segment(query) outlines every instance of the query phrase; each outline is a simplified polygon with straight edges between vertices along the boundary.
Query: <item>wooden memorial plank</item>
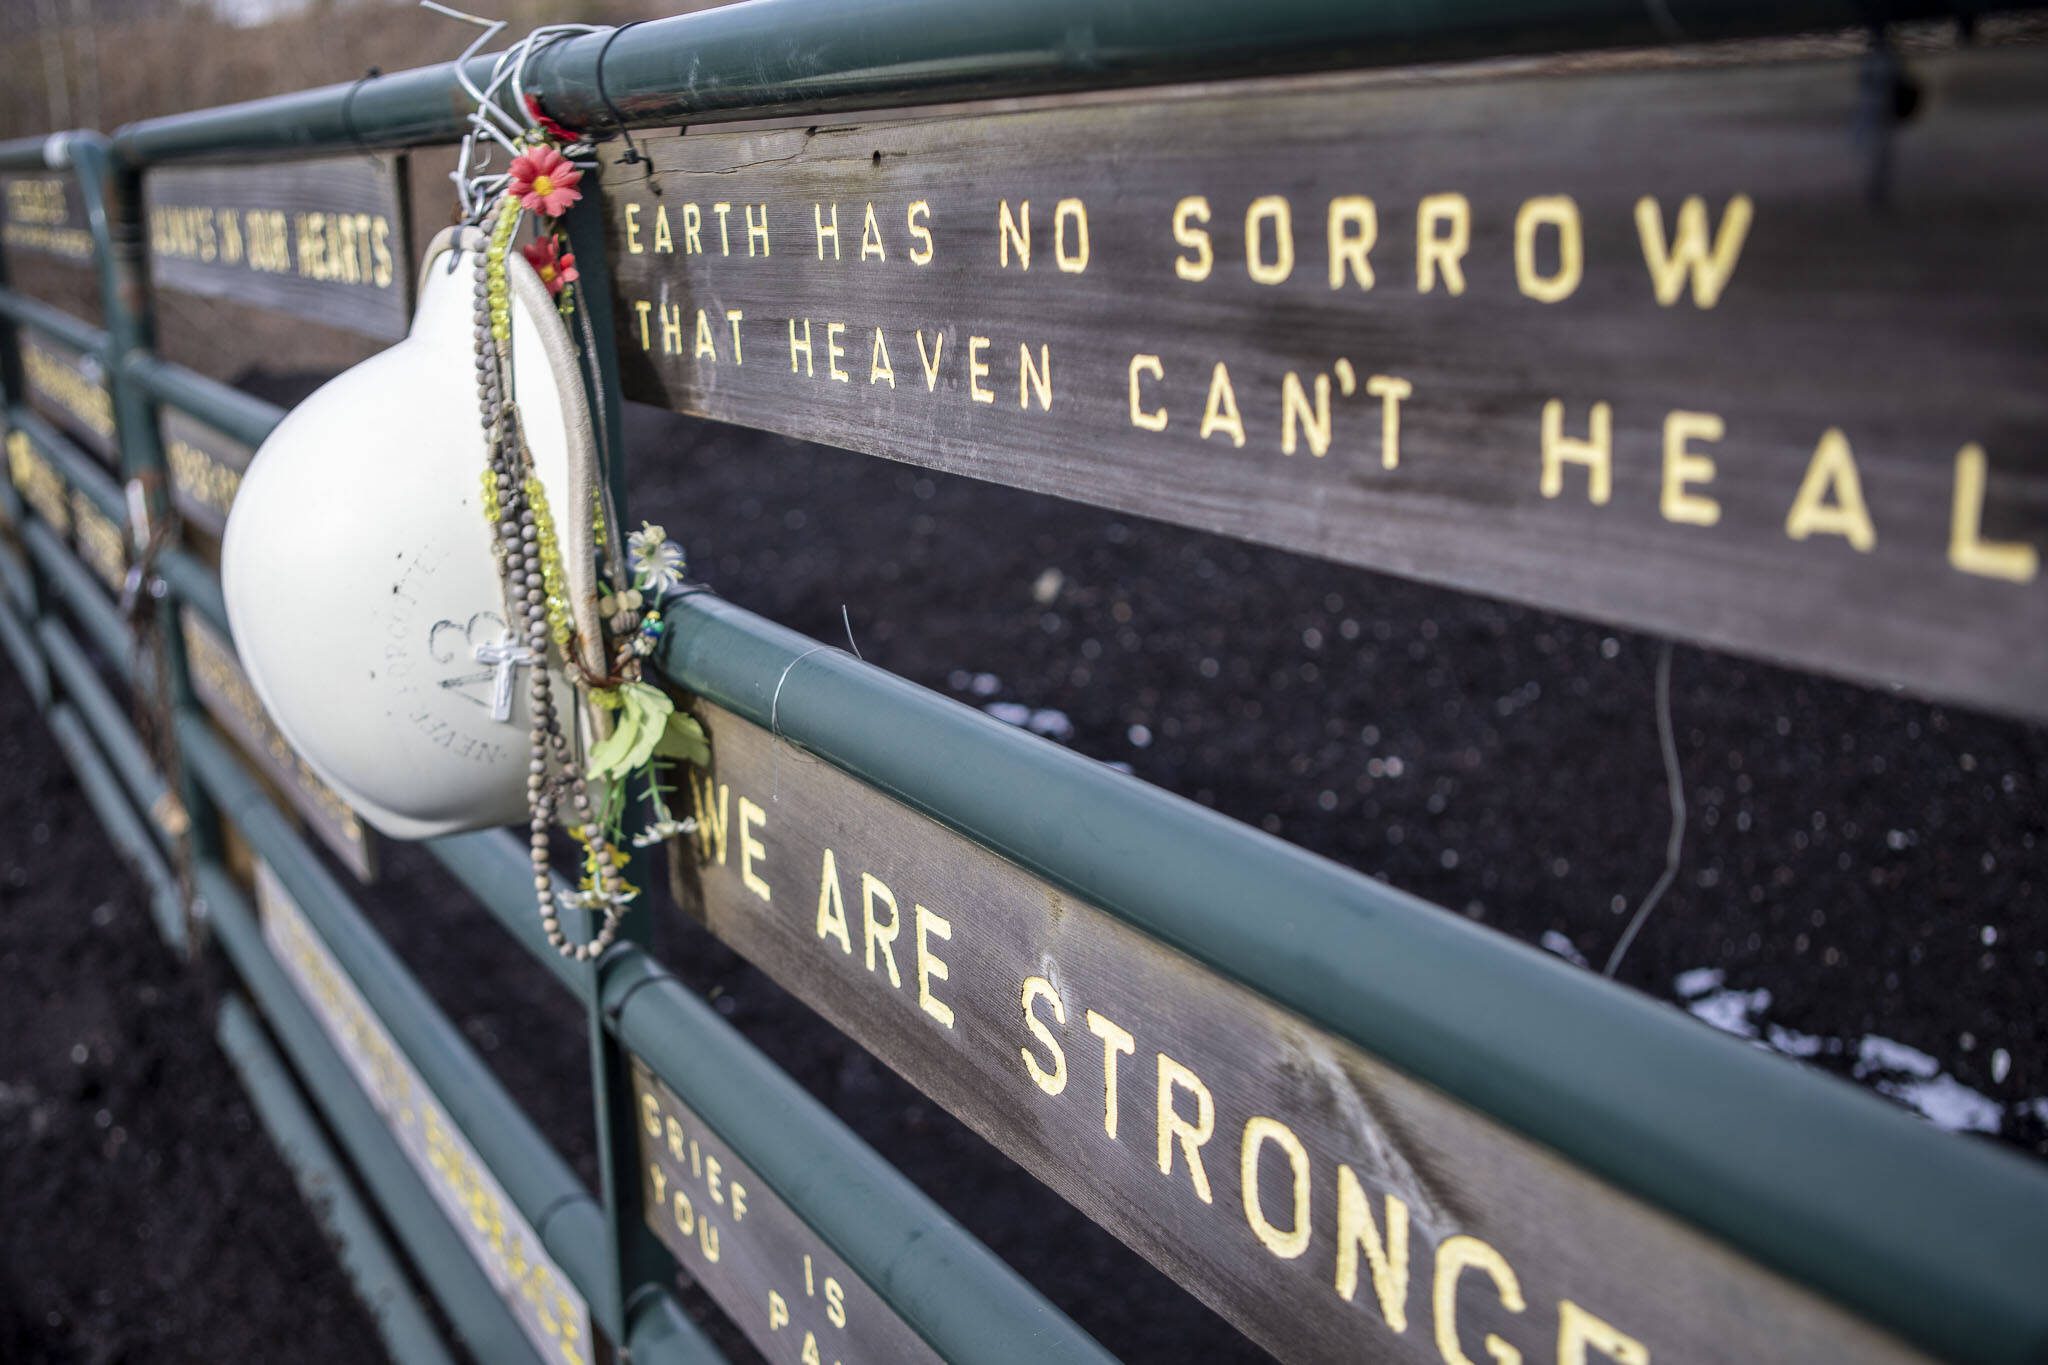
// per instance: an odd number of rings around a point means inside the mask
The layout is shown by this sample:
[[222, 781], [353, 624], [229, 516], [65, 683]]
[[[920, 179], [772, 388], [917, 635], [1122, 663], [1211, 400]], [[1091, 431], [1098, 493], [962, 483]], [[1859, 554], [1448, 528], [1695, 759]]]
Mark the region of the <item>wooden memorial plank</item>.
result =
[[69, 434], [110, 468], [118, 466], [116, 425], [104, 368], [98, 357], [78, 351], [54, 338], [26, 331], [21, 338], [21, 358], [30, 404]]
[[374, 844], [356, 813], [308, 766], [273, 724], [229, 643], [189, 606], [181, 610], [182, 631], [190, 680], [198, 700], [328, 848], [360, 881], [370, 882], [375, 872]]
[[173, 501], [188, 530], [196, 530], [217, 541], [224, 533], [227, 515], [254, 453], [248, 446], [167, 404], [160, 414], [160, 434], [168, 471]]
[[605, 154], [606, 205], [625, 393], [670, 407], [1849, 676], [2028, 715], [2048, 715], [2048, 585], [2038, 562], [2048, 538], [2048, 255], [2048, 54], [2011, 49], [1913, 60], [1920, 107], [1892, 138], [1888, 203], [1873, 205], [1857, 63], [1546, 77], [1349, 78], [1101, 99], [996, 114], [645, 139], [654, 173]]
[[768, 1359], [854, 1365], [936, 1365], [940, 1358], [863, 1280], [853, 1273], [770, 1187], [637, 1057], [632, 1062], [637, 1111], [643, 1204], [649, 1226], [687, 1272]]
[[256, 900], [266, 942], [324, 1028], [361, 1088], [387, 1123], [411, 1164], [543, 1360], [560, 1365], [589, 1365], [596, 1357], [587, 1304], [545, 1250], [543, 1243], [401, 1049], [269, 866], [256, 864]]
[[[95, 255], [80, 188], [71, 174], [52, 174], [0, 176], [0, 242], [7, 250], [32, 252], [89, 267]], [[14, 276], [18, 282], [23, 272], [17, 270]]]
[[62, 536], [71, 534], [71, 507], [68, 485], [27, 432], [15, 428], [7, 433], [6, 444], [10, 480], [32, 510]]
[[700, 702], [715, 768], [689, 775], [695, 847], [678, 846], [682, 903], [745, 957], [1283, 1360], [1486, 1359], [1492, 1333], [1531, 1359], [1897, 1361], [1920, 1358], [1891, 1337], [1485, 1118], [724, 710]]
[[153, 280], [164, 287], [284, 312], [385, 340], [403, 338], [409, 325], [412, 299], [412, 254], [407, 217], [403, 158], [352, 155], [317, 161], [230, 167], [170, 167], [151, 170], [144, 178], [143, 194]]
[[117, 598], [123, 592], [128, 568], [127, 537], [122, 526], [104, 514], [95, 502], [82, 491], [72, 490], [71, 509], [74, 531], [74, 542], [80, 558]]

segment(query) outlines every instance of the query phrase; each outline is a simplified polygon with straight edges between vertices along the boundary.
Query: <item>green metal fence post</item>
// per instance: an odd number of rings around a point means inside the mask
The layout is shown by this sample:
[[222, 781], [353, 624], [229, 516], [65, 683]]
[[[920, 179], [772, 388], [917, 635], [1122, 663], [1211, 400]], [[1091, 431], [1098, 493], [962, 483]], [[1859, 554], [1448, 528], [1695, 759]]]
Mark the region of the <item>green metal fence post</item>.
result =
[[[621, 1043], [606, 1025], [599, 1004], [604, 974], [617, 960], [616, 952], [598, 964], [596, 986], [587, 1007], [595, 1124], [600, 1162], [601, 1192], [621, 1316], [640, 1285], [672, 1285], [678, 1267], [671, 1255], [652, 1234], [643, 1209], [631, 1066]], [[612, 338], [611, 291], [603, 244], [602, 190], [588, 176], [586, 197], [567, 214], [565, 223], [580, 275], [577, 297], [578, 318], [570, 324], [582, 333], [585, 388], [607, 467], [612, 516], [623, 524], [627, 505], [621, 406]], [[645, 851], [635, 849], [625, 874], [643, 894], [627, 908], [619, 932], [620, 943], [652, 943], [651, 881], [653, 862]], [[644, 814], [635, 802], [629, 806], [626, 831], [636, 831]], [[626, 527], [607, 518], [606, 535], [613, 538], [624, 536]]]
[[[128, 372], [129, 356], [149, 354], [154, 345], [154, 322], [141, 211], [140, 172], [115, 158], [110, 140], [96, 132], [69, 135], [61, 145], [80, 186], [92, 238], [105, 327], [107, 380], [113, 403], [122, 474], [128, 483], [131, 505], [139, 501], [148, 525], [161, 535], [171, 514], [167, 467], [159, 437], [155, 400]], [[169, 722], [177, 707], [193, 701], [175, 602], [167, 595], [143, 611], [153, 611], [164, 676], [136, 678], [137, 693], [165, 690], [149, 699], [163, 753], [175, 756], [177, 742]], [[184, 837], [195, 854], [217, 858], [223, 845], [218, 816], [204, 790], [180, 770], [175, 781], [181, 811], [150, 811], [162, 834], [174, 843]], [[149, 532], [130, 524], [130, 562], [141, 562]], [[188, 952], [198, 949], [197, 926], [187, 924], [184, 938]]]
[[[0, 413], [12, 408], [14, 404], [26, 404], [27, 394], [19, 347], [19, 322], [10, 314], [0, 311]], [[35, 564], [24, 555], [24, 572], [7, 586], [15, 592], [15, 605], [32, 618], [41, 614], [43, 595]], [[24, 139], [0, 145], [0, 165], [11, 169], [41, 164], [43, 139]], [[7, 478], [0, 478], [0, 504], [17, 537], [28, 510], [12, 485], [11, 472]], [[10, 253], [0, 244], [0, 294], [11, 289]], [[0, 428], [11, 430], [11, 424], [0, 418]]]

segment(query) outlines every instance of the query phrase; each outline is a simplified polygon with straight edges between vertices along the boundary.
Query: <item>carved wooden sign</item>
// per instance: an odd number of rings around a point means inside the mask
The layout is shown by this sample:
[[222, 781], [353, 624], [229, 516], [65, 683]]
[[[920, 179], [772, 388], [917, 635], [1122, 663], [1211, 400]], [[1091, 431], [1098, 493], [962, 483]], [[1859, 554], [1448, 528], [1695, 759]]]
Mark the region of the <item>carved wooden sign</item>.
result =
[[10, 253], [19, 250], [55, 257], [74, 264], [91, 264], [94, 253], [81, 193], [73, 175], [61, 173], [0, 176], [0, 242]]
[[168, 404], [161, 408], [160, 436], [168, 470], [173, 501], [188, 530], [196, 530], [217, 541], [224, 533], [227, 516], [254, 452], [248, 446]]
[[890, 1066], [1285, 1361], [1509, 1359], [1506, 1342], [1530, 1361], [1762, 1359], [1869, 1362], [1917, 1358], [1895, 1340], [1433, 1090], [733, 715], [701, 703], [715, 765], [688, 782], [697, 828], [682, 900], [711, 930]]
[[145, 177], [143, 194], [152, 274], [157, 285], [281, 311], [383, 339], [403, 338], [409, 325], [412, 296], [412, 251], [408, 236], [402, 158], [354, 156], [278, 165], [154, 169]]
[[552, 1365], [591, 1365], [597, 1359], [588, 1308], [499, 1183], [267, 864], [256, 864], [256, 898], [265, 939], [433, 1197], [541, 1357]]
[[80, 558], [112, 593], [118, 596], [123, 591], [128, 568], [128, 548], [127, 537], [122, 525], [102, 512], [97, 503], [81, 490], [73, 489], [71, 496], [71, 509], [75, 543]]
[[211, 717], [232, 738], [289, 805], [299, 813], [330, 851], [361, 881], [370, 882], [375, 871], [374, 844], [355, 812], [307, 765], [272, 722], [228, 641], [188, 606], [180, 613], [187, 663], [194, 692]]
[[14, 428], [6, 436], [7, 460], [10, 480], [30, 509], [62, 536], [71, 533], [71, 507], [68, 485], [28, 433]]
[[637, 1109], [643, 1204], [650, 1227], [689, 1275], [749, 1337], [766, 1359], [853, 1365], [936, 1365], [940, 1358], [666, 1085], [636, 1058], [632, 1064]]
[[1874, 204], [1855, 63], [1551, 77], [1352, 78], [1055, 104], [1023, 112], [647, 139], [654, 170], [605, 164], [621, 373], [631, 398], [1842, 674], [2036, 716], [2048, 711], [2048, 582], [2039, 571], [2048, 532], [2048, 255], [2048, 57], [2010, 50], [1916, 61], [1921, 107], [1892, 137], [1888, 200]]
[[118, 466], [117, 430], [104, 367], [97, 356], [81, 352], [48, 336], [25, 331], [21, 339], [21, 363], [31, 405], [79, 441], [81, 445], [110, 467]]

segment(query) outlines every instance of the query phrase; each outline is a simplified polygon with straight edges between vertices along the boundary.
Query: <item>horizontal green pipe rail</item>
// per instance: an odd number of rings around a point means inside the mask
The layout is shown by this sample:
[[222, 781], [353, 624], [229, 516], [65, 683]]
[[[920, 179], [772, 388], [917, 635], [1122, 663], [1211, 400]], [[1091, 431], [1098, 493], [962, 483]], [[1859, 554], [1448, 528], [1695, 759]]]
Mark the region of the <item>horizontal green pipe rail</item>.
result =
[[231, 641], [233, 635], [218, 577], [213, 570], [186, 550], [173, 547], [160, 552], [157, 562], [158, 571], [174, 596], [198, 612], [203, 619]]
[[48, 712], [48, 724], [115, 847], [143, 882], [151, 914], [161, 936], [175, 946], [183, 944], [185, 913], [179, 881], [143, 821], [127, 801], [107, 761], [93, 742], [86, 724], [69, 704], [58, 702]]
[[8, 288], [0, 288], [0, 316], [52, 337], [80, 351], [103, 357], [108, 333], [52, 306]]
[[169, 790], [120, 703], [60, 620], [44, 618], [33, 630], [67, 700], [81, 713], [138, 809], [145, 813], [158, 809]]
[[123, 374], [151, 397], [179, 409], [253, 449], [260, 444], [284, 414], [284, 409], [240, 390], [153, 355], [133, 351], [123, 363]]
[[276, 1149], [286, 1162], [305, 1201], [337, 1247], [337, 1254], [394, 1360], [423, 1365], [453, 1365], [453, 1358], [413, 1293], [404, 1272], [376, 1220], [317, 1123], [255, 1015], [238, 994], [222, 998], [216, 1020], [215, 1039], [233, 1065]]
[[0, 592], [4, 592], [7, 601], [26, 615], [34, 615], [37, 610], [37, 592], [27, 565], [13, 545], [0, 541]]
[[116, 671], [123, 683], [134, 685], [133, 639], [106, 589], [72, 553], [51, 527], [40, 521], [32, 521], [22, 526], [22, 537], [42, 575], [42, 581], [68, 609], [92, 643]]
[[[1036, 0], [1027, 4], [961, 4], [954, 0], [754, 0], [556, 43], [531, 63], [526, 88], [542, 93], [548, 113], [573, 127], [605, 132], [617, 122], [606, 101], [635, 126], [802, 114], [1621, 45], [1690, 41], [1861, 27], [1880, 21], [1947, 17], [1964, 7], [1929, 0], [1675, 0], [1653, 6], [1624, 0], [1423, 0], [1400, 5], [1333, 0], [1116, 0]], [[116, 153], [131, 164], [449, 141], [461, 136], [467, 103], [448, 64], [126, 125], [113, 136]], [[450, 25], [450, 47], [467, 35]]]
[[637, 1365], [725, 1365], [726, 1359], [665, 1288], [645, 1284], [636, 1290], [626, 1305], [627, 1333], [625, 1342], [628, 1358]]
[[[538, 916], [529, 848], [505, 830], [490, 830], [435, 838], [424, 845], [499, 922], [509, 935], [541, 963], [575, 998], [588, 1004], [596, 999], [596, 975], [593, 964], [568, 959], [549, 943]], [[587, 924], [582, 922], [582, 912], [564, 916], [564, 931], [576, 942], [586, 936]], [[558, 874], [554, 876], [557, 892], [573, 888]]]
[[480, 1362], [539, 1362], [524, 1333], [424, 1184], [401, 1147], [283, 968], [271, 955], [252, 907], [222, 866], [202, 859], [195, 871], [198, 898], [207, 921], [325, 1117], [460, 1337]]
[[1598, 1174], [1938, 1351], [2034, 1359], [2048, 1347], [2048, 1175], [2005, 1151], [1958, 1141], [1866, 1092], [1740, 1045], [1671, 1008], [886, 673], [702, 592], [665, 606], [664, 669], [673, 680], [789, 740]]
[[621, 1042], [650, 1066], [771, 1188], [945, 1360], [956, 1362], [1111, 1362], [1114, 1358], [849, 1130], [796, 1082], [637, 946], [615, 949], [606, 959], [601, 1001], [608, 1025]]
[[617, 1297], [609, 1290], [602, 1215], [596, 1202], [421, 987], [291, 825], [201, 715], [187, 711], [179, 716], [179, 738], [187, 764], [218, 806], [274, 872], [496, 1178], [549, 1253], [589, 1303], [595, 1322], [615, 1340], [622, 1324], [604, 1308]]
[[53, 698], [49, 668], [22, 618], [23, 607], [11, 597], [0, 602], [0, 641], [38, 709], [47, 710]]
[[52, 168], [51, 153], [52, 144], [60, 141], [64, 134], [52, 134], [26, 137], [0, 141], [0, 170], [15, 171]]
[[[678, 1020], [684, 1050], [716, 1040], [731, 1063], [729, 1091], [713, 1097], [711, 1073], [678, 1074], [662, 1060], [678, 1055], [675, 1044], [641, 1046], [619, 1034], [708, 1122], [912, 1324], [949, 1296], [991, 1296], [956, 1312], [957, 1350], [942, 1350], [950, 1360], [1003, 1360], [1019, 1358], [966, 1347], [973, 1324], [1000, 1321], [1005, 1312], [1031, 1331], [1035, 1359], [1107, 1360], [1096, 1345], [787, 1078], [779, 1089], [769, 1081], [781, 1073], [711, 1011], [690, 997]], [[486, 831], [428, 841], [427, 848], [476, 895], [509, 932], [582, 1000], [594, 997], [591, 968], [567, 962], [544, 940], [532, 902], [531, 865], [523, 846], [504, 831]], [[237, 797], [215, 779], [226, 758], [218, 740], [189, 718], [180, 728], [190, 762], [223, 808], [270, 862]], [[848, 1206], [829, 1193], [832, 1182], [785, 1174], [787, 1183], [759, 1161], [754, 1136], [793, 1123], [791, 1165], [839, 1173], [865, 1194]], [[610, 974], [603, 998], [613, 1019], [630, 988], [617, 985], [621, 972], [636, 982], [670, 979], [643, 961], [640, 949], [615, 949], [605, 963]], [[868, 1219], [886, 1203], [899, 1239], [890, 1243], [883, 1231], [852, 1236], [843, 1244], [826, 1229], [864, 1207]], [[358, 975], [357, 980], [379, 1015], [400, 1033], [400, 1023]], [[920, 1245], [916, 1269], [896, 1287], [905, 1248]], [[266, 820], [282, 820], [258, 790], [252, 799]], [[389, 951], [364, 927], [364, 951]], [[335, 897], [347, 896], [323, 869], [314, 868]], [[644, 1001], [635, 1020], [669, 1010]], [[358, 973], [338, 942], [328, 940], [354, 977]], [[190, 574], [212, 577], [195, 559], [188, 566]], [[297, 897], [299, 891], [282, 866], [276, 868]], [[297, 856], [312, 857], [294, 834]], [[326, 934], [311, 904], [304, 908]]]
[[124, 495], [118, 482], [105, 466], [39, 413], [23, 405], [13, 405], [6, 413], [8, 423], [25, 433], [52, 460], [69, 487], [84, 493], [98, 510], [117, 524], [125, 527], [127, 513]]

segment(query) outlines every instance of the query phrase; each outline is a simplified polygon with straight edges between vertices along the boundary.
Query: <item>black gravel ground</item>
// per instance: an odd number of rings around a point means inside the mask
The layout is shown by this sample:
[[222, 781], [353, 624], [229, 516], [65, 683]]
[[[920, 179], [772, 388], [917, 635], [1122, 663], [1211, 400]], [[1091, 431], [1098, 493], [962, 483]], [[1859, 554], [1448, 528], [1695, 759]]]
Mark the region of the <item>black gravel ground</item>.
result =
[[306, 1358], [359, 1361], [378, 1358], [380, 1342], [211, 1036], [212, 1002], [201, 976], [187, 971], [157, 937], [138, 887], [109, 852], [99, 824], [11, 667], [0, 672], [0, 971], [0, 1362], [239, 1362]]
[[[635, 409], [635, 509], [687, 543], [697, 575], [737, 602], [835, 644], [851, 629], [865, 658], [1506, 932], [1601, 965], [1662, 865], [1670, 823], [1652, 692], [1659, 645], [1644, 638], [852, 455]], [[1680, 647], [1673, 652], [1673, 722], [1688, 809], [1681, 874], [1620, 965], [1621, 978], [1727, 1028], [2048, 1156], [2048, 943], [2042, 858], [2048, 741], [2042, 730]], [[96, 828], [14, 682], [5, 682], [3, 747], [0, 1041], [0, 1198], [0, 1359], [267, 1358], [285, 1340], [302, 1361], [360, 1360], [375, 1347], [205, 1031], [206, 1001], [153, 942], [134, 892], [110, 879]], [[734, 1024], [1120, 1356], [1154, 1362], [1261, 1358], [1208, 1313], [729, 952], [669, 915], [661, 950]], [[586, 1037], [577, 1011], [418, 851], [394, 847], [366, 909], [549, 1137], [593, 1180]], [[756, 1358], [729, 1327], [713, 1327], [736, 1361]], [[100, 1035], [72, 1019], [92, 999]], [[65, 1070], [80, 1039], [93, 1065]]]
[[[727, 597], [826, 642], [846, 644], [848, 624], [867, 661], [1036, 729], [1073, 748], [1514, 936], [1601, 967], [1663, 867], [1672, 818], [1657, 735], [1654, 680], [1660, 643], [1644, 637], [1031, 495], [721, 426], [635, 410], [635, 514], [660, 520], [689, 547], [694, 572]], [[1688, 813], [1679, 876], [1618, 967], [1619, 978], [1732, 1029], [2048, 1154], [2048, 874], [2048, 731], [1680, 646], [1671, 663], [1673, 728]]]

